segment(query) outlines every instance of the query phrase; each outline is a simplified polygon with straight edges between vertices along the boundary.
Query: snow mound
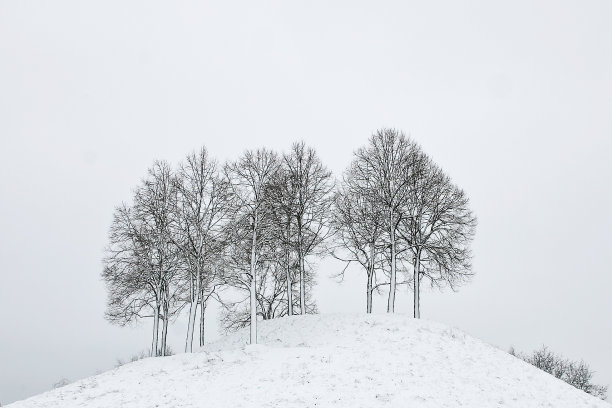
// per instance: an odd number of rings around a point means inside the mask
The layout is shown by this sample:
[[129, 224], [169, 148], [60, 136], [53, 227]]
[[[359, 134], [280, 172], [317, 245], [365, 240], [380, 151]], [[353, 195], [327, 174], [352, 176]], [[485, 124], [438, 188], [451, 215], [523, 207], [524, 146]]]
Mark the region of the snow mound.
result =
[[199, 353], [178, 355], [164, 358], [147, 358], [17, 403], [11, 404], [11, 408], [40, 407], [243, 407], [281, 407], [286, 408], [309, 407], [498, 407], [611, 408], [609, 404], [586, 394], [510, 355], [448, 326], [400, 315], [311, 315], [277, 319], [259, 324], [259, 345], [247, 346], [248, 330], [240, 331], [204, 347]]

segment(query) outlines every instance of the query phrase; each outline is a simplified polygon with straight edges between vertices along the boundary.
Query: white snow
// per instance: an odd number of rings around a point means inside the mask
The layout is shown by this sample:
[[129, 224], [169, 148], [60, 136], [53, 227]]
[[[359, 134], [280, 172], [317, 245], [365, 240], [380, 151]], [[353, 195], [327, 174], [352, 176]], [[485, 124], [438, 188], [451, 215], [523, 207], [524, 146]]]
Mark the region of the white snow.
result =
[[606, 407], [610, 405], [574, 388], [506, 353], [458, 330], [436, 323], [397, 315], [313, 315], [276, 319], [258, 324], [260, 345], [247, 346], [248, 328], [204, 347], [199, 353], [144, 359], [113, 370], [10, 405], [11, 408], [40, 407], [205, 407], [209, 408], [226, 407], [383, 407], [552, 407], [557, 408]]

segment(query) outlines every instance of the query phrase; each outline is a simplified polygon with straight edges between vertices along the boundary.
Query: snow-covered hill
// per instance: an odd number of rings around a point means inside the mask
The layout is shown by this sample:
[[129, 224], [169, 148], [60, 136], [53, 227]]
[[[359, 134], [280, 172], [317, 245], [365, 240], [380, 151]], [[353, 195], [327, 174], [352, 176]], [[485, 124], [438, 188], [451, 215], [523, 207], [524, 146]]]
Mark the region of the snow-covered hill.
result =
[[278, 319], [259, 324], [259, 346], [245, 346], [249, 331], [241, 331], [205, 347], [199, 353], [161, 358], [147, 358], [14, 404], [10, 408], [41, 407], [140, 407], [284, 407], [471, 407], [552, 407], [556, 408], [611, 407], [608, 403], [596, 399], [515, 358], [460, 331], [440, 324], [399, 315], [312, 315]]

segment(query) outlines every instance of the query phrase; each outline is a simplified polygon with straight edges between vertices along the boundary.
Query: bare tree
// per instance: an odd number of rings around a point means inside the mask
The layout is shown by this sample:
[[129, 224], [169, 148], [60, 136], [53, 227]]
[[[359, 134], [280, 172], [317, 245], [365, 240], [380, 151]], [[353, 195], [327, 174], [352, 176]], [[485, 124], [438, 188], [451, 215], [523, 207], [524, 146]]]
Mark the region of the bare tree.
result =
[[282, 185], [288, 190], [284, 194], [295, 199], [290, 207], [295, 223], [295, 241], [298, 262], [300, 289], [300, 313], [304, 315], [307, 311], [306, 276], [306, 257], [317, 252], [330, 233], [327, 220], [332, 200], [333, 185], [331, 173], [324, 167], [314, 149], [305, 146], [303, 142], [293, 144], [289, 154], [284, 155], [283, 170], [288, 176], [287, 182]]
[[115, 210], [109, 236], [110, 243], [106, 251], [106, 256], [103, 261], [104, 265], [102, 276], [108, 290], [108, 299], [105, 317], [112, 323], [123, 326], [142, 318], [153, 317], [153, 334], [151, 350], [151, 355], [157, 355], [158, 345], [159, 322], [161, 311], [161, 299], [162, 283], [160, 278], [150, 261], [152, 252], [142, 226], [134, 218], [133, 209], [124, 204]]
[[[288, 304], [290, 298], [294, 309], [299, 306], [299, 297], [291, 295], [293, 287], [288, 295], [286, 278], [288, 274], [292, 280], [298, 269], [296, 257], [290, 257], [287, 265], [286, 250], [281, 235], [284, 230], [284, 226], [277, 223], [277, 219], [274, 213], [274, 207], [270, 207], [271, 212], [266, 214], [264, 221], [265, 227], [259, 237], [257, 262], [256, 307], [257, 317], [263, 320], [267, 320], [288, 315], [290, 309]], [[224, 266], [227, 270], [223, 275], [226, 284], [222, 299], [223, 312], [221, 316], [221, 324], [228, 332], [250, 325], [250, 312], [249, 303], [250, 280], [243, 278], [249, 271], [249, 248], [250, 224], [243, 220], [234, 224], [232, 230], [231, 245], [228, 246], [229, 252]], [[316, 308], [308, 291], [306, 299], [306, 307], [307, 313], [316, 313]], [[309, 290], [313, 286], [312, 274], [306, 274], [306, 286]]]
[[[220, 303], [220, 300], [217, 291], [223, 283], [222, 281], [220, 282], [216, 281], [215, 284], [210, 285], [201, 285], [200, 288], [199, 302], [200, 312], [199, 343], [200, 347], [204, 346], [205, 342], [205, 314], [208, 303], [208, 300], [212, 297]], [[214, 270], [216, 271], [215, 278], [220, 278], [219, 273], [220, 267], [218, 264], [213, 266]]]
[[176, 283], [176, 278], [182, 266], [178, 257], [178, 253], [171, 236], [172, 232], [171, 226], [176, 208], [177, 191], [173, 173], [168, 163], [163, 161], [156, 161], [148, 173], [148, 177], [144, 179], [141, 187], [137, 190], [134, 201], [134, 207], [136, 218], [142, 220], [149, 243], [152, 250], [151, 255], [152, 265], [161, 284], [161, 307], [163, 322], [161, 336], [161, 355], [165, 357], [167, 348], [166, 344], [169, 320], [180, 311], [181, 304], [177, 304], [180, 288]]
[[383, 258], [385, 249], [383, 236], [385, 231], [385, 215], [377, 204], [366, 196], [362, 195], [359, 186], [355, 184], [350, 174], [345, 174], [342, 185], [336, 193], [334, 201], [334, 215], [332, 223], [335, 233], [337, 244], [332, 252], [333, 256], [347, 263], [345, 267], [339, 275], [342, 276], [351, 262], [358, 262], [365, 271], [367, 276], [366, 291], [366, 313], [372, 313], [372, 294], [381, 285], [376, 282], [376, 272], [382, 268]]
[[552, 352], [545, 346], [528, 355], [517, 353], [512, 348], [510, 354], [511, 354], [558, 378], [579, 389], [603, 400], [607, 398], [607, 391], [608, 387], [595, 384], [592, 382], [593, 372], [584, 361], [577, 362], [568, 360], [557, 354]]
[[[242, 209], [232, 221], [228, 239], [228, 244], [224, 251], [224, 259], [220, 266], [220, 275], [222, 279], [222, 285], [219, 290], [220, 304], [223, 309], [220, 318], [222, 327], [228, 331], [234, 330], [238, 328], [248, 327], [251, 323], [251, 312], [250, 314], [252, 281], [251, 274], [251, 266], [253, 226], [247, 212]], [[257, 243], [256, 252], [259, 256], [255, 259], [257, 263], [261, 264], [261, 238]], [[260, 278], [261, 266], [257, 266], [257, 278]], [[260, 230], [259, 239], [262, 235]]]
[[[168, 321], [180, 311], [177, 301], [180, 288], [175, 279], [181, 266], [177, 254], [176, 248], [172, 243], [170, 227], [176, 202], [176, 192], [171, 169], [167, 163], [158, 161], [149, 169], [148, 174], [135, 193], [132, 207], [124, 205], [116, 209], [109, 236], [110, 243], [107, 249], [102, 276], [107, 286], [109, 297], [106, 317], [112, 322], [124, 325], [143, 317], [153, 317], [154, 321], [152, 347], [152, 355], [165, 355]], [[159, 346], [159, 328], [160, 318], [163, 323], [162, 327], [161, 348]]]
[[243, 228], [235, 228], [234, 240], [238, 243], [247, 241], [250, 255], [248, 272], [234, 278], [248, 284], [249, 292], [250, 327], [250, 340], [251, 344], [257, 343], [257, 300], [256, 296], [257, 290], [257, 266], [261, 247], [267, 238], [266, 232], [269, 227], [269, 216], [270, 212], [269, 203], [266, 196], [268, 186], [279, 168], [279, 160], [275, 153], [266, 149], [261, 149], [254, 151], [246, 151], [238, 161], [226, 165], [226, 175], [232, 191], [239, 206], [239, 226]]
[[294, 226], [295, 222], [294, 216], [297, 198], [293, 195], [292, 180], [291, 175], [286, 171], [280, 171], [277, 172], [269, 187], [269, 199], [271, 211], [273, 230], [275, 236], [275, 240], [280, 246], [282, 253], [277, 259], [278, 264], [284, 269], [285, 273], [284, 279], [287, 304], [287, 313], [289, 316], [293, 315], [294, 301], [293, 295], [296, 271], [296, 268], [299, 274], [299, 267], [296, 267], [299, 261], [295, 259], [294, 249], [296, 246], [296, 235]]
[[407, 182], [408, 187], [402, 209], [402, 216], [398, 233], [412, 257], [414, 296], [414, 318], [420, 318], [420, 288], [422, 279], [427, 278], [433, 286], [441, 287], [446, 284], [453, 289], [472, 275], [470, 245], [475, 232], [476, 219], [469, 207], [469, 201], [464, 191], [457, 187], [446, 174], [423, 153], [419, 146], [412, 144], [412, 154], [411, 169]]
[[[256, 296], [257, 310], [257, 316], [263, 320], [267, 320], [287, 315], [288, 311], [287, 304], [285, 280], [286, 276], [286, 272], [284, 268], [281, 264], [273, 262], [263, 262], [258, 265], [257, 274]], [[250, 321], [249, 297], [241, 296], [239, 292], [237, 297], [233, 298], [224, 297], [224, 312], [222, 313], [221, 322], [225, 330], [232, 331], [248, 326]], [[237, 282], [243, 289], [247, 289], [241, 282]]]
[[[286, 284], [286, 271], [283, 263], [267, 260], [258, 264], [257, 271], [257, 285], [256, 289], [257, 315], [261, 320], [268, 320], [288, 315]], [[250, 325], [249, 297], [241, 296], [241, 293], [248, 293], [247, 281], [235, 281], [230, 285], [235, 288], [242, 288], [243, 292], [224, 293], [222, 305], [224, 309], [221, 316], [221, 325], [227, 331], [233, 331]], [[316, 313], [317, 309], [309, 292], [306, 299], [306, 307], [307, 313]], [[312, 287], [313, 281], [309, 279], [312, 275], [307, 275], [306, 288]], [[298, 306], [299, 298], [293, 297], [294, 307]], [[297, 269], [297, 263], [292, 267]], [[262, 252], [261, 257], [267, 256]]]
[[403, 216], [402, 210], [406, 197], [414, 159], [412, 155], [414, 143], [401, 132], [394, 129], [381, 129], [372, 135], [367, 146], [359, 149], [355, 152], [353, 160], [348, 170], [360, 192], [364, 196], [385, 213], [386, 235], [390, 260], [390, 287], [387, 308], [387, 312], [394, 312], [396, 285], [397, 287], [397, 257], [399, 252], [398, 248], [397, 231]]
[[203, 327], [206, 301], [215, 291], [217, 266], [223, 253], [227, 221], [234, 211], [228, 181], [218, 174], [217, 162], [210, 158], [205, 148], [201, 148], [198, 152], [190, 153], [179, 167], [176, 178], [178, 193], [176, 220], [173, 231], [173, 239], [180, 252], [182, 260], [187, 268], [189, 315], [185, 352], [191, 352], [193, 347], [193, 339], [197, 308], [201, 306], [200, 331], [200, 344], [203, 344], [204, 331]]

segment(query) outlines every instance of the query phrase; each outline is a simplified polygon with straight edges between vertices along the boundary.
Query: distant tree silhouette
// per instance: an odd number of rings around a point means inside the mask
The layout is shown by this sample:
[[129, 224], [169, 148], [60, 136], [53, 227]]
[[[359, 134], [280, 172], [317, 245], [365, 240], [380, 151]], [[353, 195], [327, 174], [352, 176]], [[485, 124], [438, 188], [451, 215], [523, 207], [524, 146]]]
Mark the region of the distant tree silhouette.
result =
[[592, 378], [594, 373], [584, 361], [571, 361], [561, 356], [550, 351], [545, 345], [541, 348], [528, 355], [516, 352], [513, 348], [510, 351], [511, 354], [560, 379], [580, 390], [588, 393], [603, 400], [607, 399], [607, 386], [597, 385], [592, 382]]

